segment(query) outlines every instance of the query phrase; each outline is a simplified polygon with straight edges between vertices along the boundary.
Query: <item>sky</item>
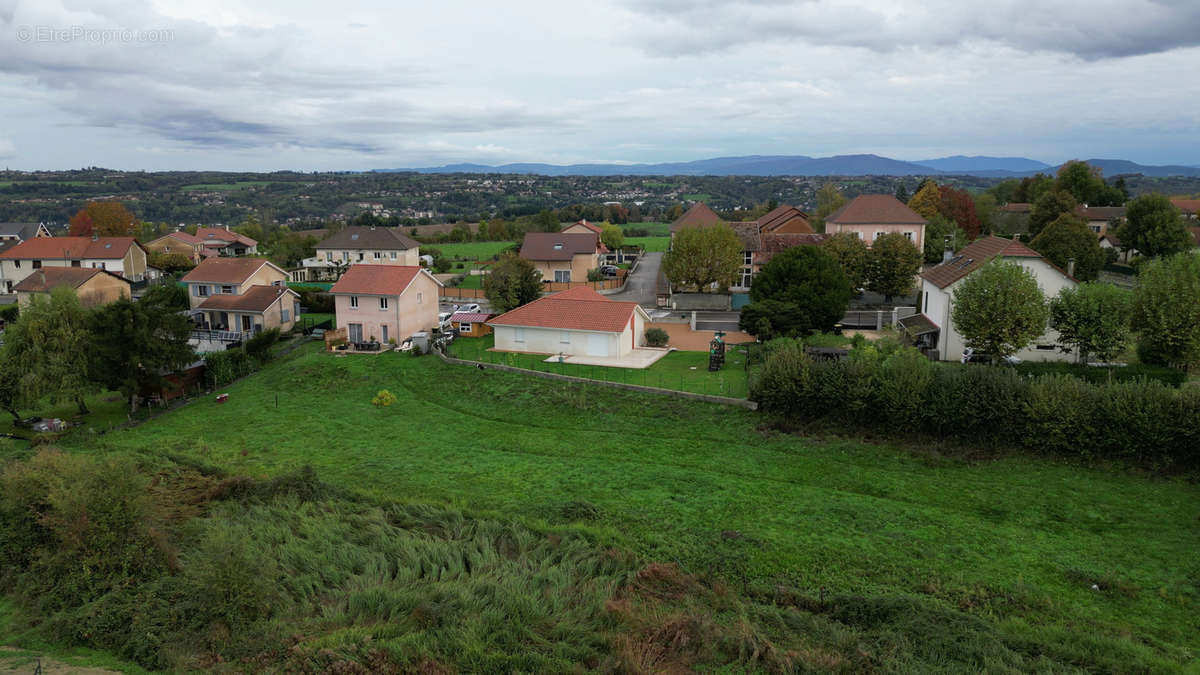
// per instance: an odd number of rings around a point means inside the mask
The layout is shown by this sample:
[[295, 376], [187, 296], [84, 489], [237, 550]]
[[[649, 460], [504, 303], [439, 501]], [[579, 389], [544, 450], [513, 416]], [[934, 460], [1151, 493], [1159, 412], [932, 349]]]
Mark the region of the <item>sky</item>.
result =
[[456, 162], [661, 162], [756, 154], [828, 155], [870, 153], [911, 161], [955, 154], [1029, 157], [1053, 164], [1072, 158], [1122, 158], [1146, 164], [1200, 164], [1200, 0], [601, 0], [413, 1], [403, 0], [0, 0], [0, 166], [31, 170], [99, 166], [130, 170], [340, 170], [435, 166]]

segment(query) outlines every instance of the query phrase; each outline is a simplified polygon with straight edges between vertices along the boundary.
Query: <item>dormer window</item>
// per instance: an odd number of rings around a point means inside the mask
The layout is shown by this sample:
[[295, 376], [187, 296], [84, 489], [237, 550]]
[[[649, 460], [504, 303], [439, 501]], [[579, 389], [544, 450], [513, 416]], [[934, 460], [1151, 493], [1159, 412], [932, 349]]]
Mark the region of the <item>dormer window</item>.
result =
[[560, 243], [556, 243], [553, 247], [555, 251], [563, 250], [564, 246]]

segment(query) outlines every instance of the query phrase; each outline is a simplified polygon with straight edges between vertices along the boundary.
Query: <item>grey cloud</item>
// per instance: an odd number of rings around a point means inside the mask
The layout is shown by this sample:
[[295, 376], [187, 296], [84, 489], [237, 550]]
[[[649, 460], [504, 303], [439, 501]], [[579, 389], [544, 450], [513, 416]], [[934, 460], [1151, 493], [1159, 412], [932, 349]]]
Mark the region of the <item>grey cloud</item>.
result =
[[639, 24], [649, 36], [639, 35], [635, 43], [651, 54], [674, 57], [705, 54], [752, 46], [764, 41], [779, 43], [791, 40], [819, 46], [860, 47], [884, 53], [911, 47], [941, 48], [976, 43], [995, 44], [1023, 51], [1045, 51], [1071, 54], [1089, 60], [1149, 54], [1200, 45], [1200, 3], [1193, 0], [1100, 0], [1048, 3], [1041, 0], [995, 0], [983, 5], [952, 0], [900, 3], [880, 3], [876, 9], [833, 0], [739, 2], [732, 0], [629, 0], [623, 4], [632, 13], [645, 15], [649, 20]]

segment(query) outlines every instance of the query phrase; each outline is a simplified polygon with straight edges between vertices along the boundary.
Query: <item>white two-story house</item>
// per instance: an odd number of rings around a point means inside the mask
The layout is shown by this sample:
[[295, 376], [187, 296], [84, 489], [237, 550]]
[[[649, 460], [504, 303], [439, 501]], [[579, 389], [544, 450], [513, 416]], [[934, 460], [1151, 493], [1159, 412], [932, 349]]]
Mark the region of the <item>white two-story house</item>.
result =
[[15, 286], [35, 271], [44, 267], [79, 267], [105, 270], [134, 283], [144, 281], [147, 273], [147, 257], [145, 249], [132, 237], [43, 237], [39, 236], [21, 242], [0, 252], [0, 286], [5, 293], [12, 293]]
[[[939, 264], [921, 273], [922, 287], [920, 313], [901, 322], [905, 330], [915, 341], [918, 346], [937, 350], [939, 359], [952, 361], [961, 359], [965, 346], [965, 340], [955, 329], [951, 318], [954, 310], [953, 294], [962, 280], [994, 258], [1017, 263], [1034, 274], [1043, 293], [1048, 299], [1056, 297], [1063, 289], [1077, 286], [1077, 281], [1038, 253], [1021, 242], [988, 235], [978, 239], [955, 254], [950, 254]], [[1048, 325], [1042, 335], [1015, 355], [1022, 360], [1037, 361], [1074, 360], [1074, 353], [1065, 353], [1057, 346], [1058, 334]]]

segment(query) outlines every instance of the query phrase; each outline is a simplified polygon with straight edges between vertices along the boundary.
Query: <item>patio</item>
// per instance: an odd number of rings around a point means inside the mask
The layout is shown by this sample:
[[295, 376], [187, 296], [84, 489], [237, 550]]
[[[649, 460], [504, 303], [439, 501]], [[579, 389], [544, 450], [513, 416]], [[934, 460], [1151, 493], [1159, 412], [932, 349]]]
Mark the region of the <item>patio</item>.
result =
[[667, 348], [637, 348], [628, 354], [619, 356], [601, 357], [578, 355], [553, 355], [543, 360], [544, 363], [563, 363], [577, 365], [600, 366], [633, 369], [644, 369], [650, 367], [668, 354], [672, 350]]

